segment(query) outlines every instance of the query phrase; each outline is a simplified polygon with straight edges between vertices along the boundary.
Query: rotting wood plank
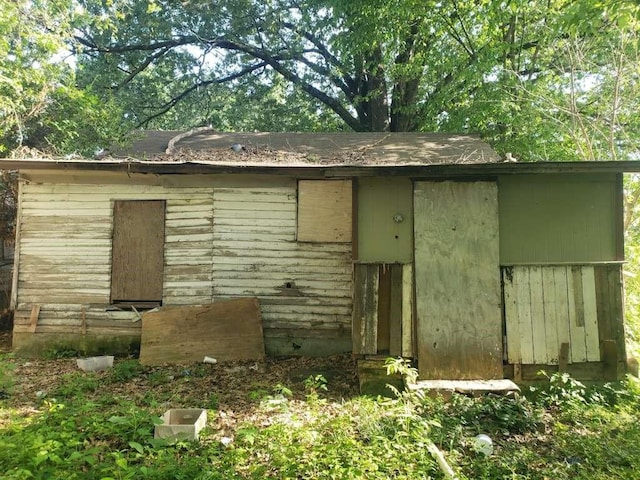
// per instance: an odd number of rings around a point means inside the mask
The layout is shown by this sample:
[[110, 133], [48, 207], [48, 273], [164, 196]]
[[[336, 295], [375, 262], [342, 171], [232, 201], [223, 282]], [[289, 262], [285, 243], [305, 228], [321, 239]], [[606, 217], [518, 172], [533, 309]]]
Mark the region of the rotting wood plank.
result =
[[35, 304], [32, 308], [30, 318], [29, 333], [35, 333], [36, 331], [37, 326], [40, 313], [41, 305], [39, 304]]
[[569, 324], [571, 363], [579, 363], [586, 362], [586, 343], [584, 329], [584, 312], [582, 300], [582, 275], [578, 266], [567, 266], [567, 280]]
[[377, 324], [377, 354], [389, 353], [390, 347], [390, 317], [391, 269], [389, 265], [382, 263], [379, 267], [378, 293]]
[[518, 363], [527, 364], [534, 363], [533, 332], [531, 305], [531, 295], [529, 275], [530, 271], [529, 267], [519, 268], [514, 268], [514, 282], [516, 286], [518, 321], [518, 327], [520, 343], [520, 354], [521, 362], [515, 362]]
[[594, 268], [591, 266], [582, 266], [582, 273], [583, 297], [583, 302], [586, 354], [587, 361], [593, 361], [595, 362], [600, 360], [600, 343], [598, 331], [598, 325]]
[[608, 275], [609, 271], [608, 266], [598, 265], [594, 269], [596, 296], [596, 304], [598, 323], [598, 333], [600, 340], [600, 359], [604, 358], [603, 340], [614, 339], [613, 332], [612, 303], [613, 298], [610, 298], [610, 291]]
[[532, 266], [529, 273], [530, 277], [531, 313], [533, 344], [534, 363], [541, 364], [548, 364], [545, 325], [544, 300], [542, 277], [542, 272], [540, 267], [536, 266]]
[[237, 360], [262, 360], [265, 354], [261, 316], [258, 299], [254, 298], [241, 299], [217, 302], [203, 307], [165, 307], [153, 312], [143, 314], [140, 358], [140, 362], [145, 365], [155, 365], [165, 363], [179, 363], [202, 360], [206, 356], [213, 357], [220, 361]]
[[[564, 360], [567, 364], [570, 360], [570, 322], [569, 305], [568, 288], [567, 271], [566, 267], [558, 266], [551, 267], [553, 272], [556, 289], [555, 293], [556, 299], [556, 306], [557, 336], [559, 347], [560, 356], [565, 355]], [[562, 359], [558, 357], [558, 363]], [[567, 349], [565, 353], [563, 347]]]
[[414, 356], [414, 290], [413, 273], [413, 264], [404, 264], [402, 267], [402, 336], [401, 340], [402, 344], [402, 357], [411, 358]]
[[473, 395], [491, 393], [500, 394], [505, 394], [509, 392], [519, 392], [520, 388], [512, 381], [508, 379], [496, 379], [492, 380], [421, 380], [413, 384], [408, 385], [409, 390], [414, 391], [424, 390], [435, 392], [454, 392], [464, 394], [471, 394]]
[[394, 264], [390, 266], [391, 273], [390, 278], [390, 298], [389, 321], [389, 354], [392, 356], [398, 356], [402, 355], [402, 320], [403, 294], [402, 290], [403, 286], [403, 265], [399, 264]]
[[564, 342], [560, 344], [558, 356], [558, 370], [561, 374], [567, 372], [568, 368], [569, 360], [570, 346], [568, 342]]
[[556, 297], [557, 287], [555, 282], [554, 267], [542, 267], [543, 302], [544, 312], [544, 324], [546, 340], [546, 356], [548, 364], [557, 364], [559, 361], [559, 354], [560, 344], [558, 340], [557, 298]]
[[618, 377], [618, 363], [620, 359], [618, 357], [618, 348], [615, 340], [605, 340], [602, 342], [604, 355], [602, 360], [604, 365], [603, 371], [604, 379], [608, 381], [615, 381]]
[[520, 346], [521, 340], [519, 315], [518, 314], [518, 292], [519, 286], [515, 281], [515, 277], [518, 267], [510, 267], [504, 267], [502, 274], [503, 278], [504, 300], [506, 331], [507, 358], [510, 363], [518, 364], [522, 362]]
[[354, 283], [353, 330], [352, 335], [354, 346], [354, 353], [359, 354], [375, 354], [377, 350], [377, 321], [378, 299], [378, 276], [379, 268], [377, 264], [360, 264], [355, 266]]
[[608, 277], [610, 305], [610, 310], [612, 319], [611, 334], [611, 339], [616, 341], [618, 349], [618, 359], [626, 359], [626, 339], [624, 331], [624, 307], [623, 294], [622, 269], [622, 265], [611, 265], [609, 268]]

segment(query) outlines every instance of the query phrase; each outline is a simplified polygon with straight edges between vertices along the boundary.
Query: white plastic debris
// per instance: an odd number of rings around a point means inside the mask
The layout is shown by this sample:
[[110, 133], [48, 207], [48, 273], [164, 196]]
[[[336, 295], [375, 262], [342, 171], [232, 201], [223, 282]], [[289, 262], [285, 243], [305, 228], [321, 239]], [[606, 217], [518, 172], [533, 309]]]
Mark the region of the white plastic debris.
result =
[[83, 358], [77, 359], [77, 364], [80, 369], [84, 371], [96, 371], [100, 370], [109, 369], [113, 367], [114, 356], [98, 356], [94, 357]]
[[215, 364], [217, 363], [217, 359], [212, 357], [206, 356], [205, 356], [202, 363]]
[[478, 434], [474, 439], [474, 448], [477, 452], [481, 453], [486, 456], [490, 456], [493, 452], [493, 443], [491, 439], [488, 435], [484, 434]]

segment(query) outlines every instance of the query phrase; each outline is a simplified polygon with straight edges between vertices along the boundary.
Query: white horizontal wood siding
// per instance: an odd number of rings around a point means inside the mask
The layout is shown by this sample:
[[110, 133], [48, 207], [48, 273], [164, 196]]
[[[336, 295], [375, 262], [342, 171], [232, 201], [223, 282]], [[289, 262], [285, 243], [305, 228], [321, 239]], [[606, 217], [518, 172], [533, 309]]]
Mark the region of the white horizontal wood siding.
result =
[[113, 200], [166, 200], [165, 251], [165, 265], [163, 303], [207, 303], [211, 300], [212, 217], [212, 188], [183, 188], [175, 189], [158, 186], [132, 185], [101, 185], [24, 183], [21, 189], [21, 210], [19, 248], [19, 261], [16, 306], [16, 331], [27, 328], [32, 307], [35, 303], [41, 305], [37, 328], [37, 332], [78, 332], [83, 324], [94, 333], [118, 330], [130, 331], [140, 329], [135, 312], [108, 311], [111, 285], [111, 254], [113, 219]]
[[312, 335], [332, 331], [350, 332], [352, 283], [351, 243], [296, 243], [296, 191], [294, 186], [259, 188], [215, 188], [214, 193], [214, 238], [213, 281], [214, 297], [231, 297], [256, 296], [260, 299], [266, 336], [284, 334], [288, 331], [304, 329]]
[[134, 312], [106, 310], [110, 302], [113, 205], [114, 200], [166, 200], [163, 305], [200, 305], [226, 298], [256, 296], [260, 299], [266, 335], [284, 335], [293, 330], [304, 330], [311, 336], [350, 335], [352, 300], [351, 243], [314, 244], [296, 242], [296, 182], [286, 181], [284, 186], [252, 187], [166, 187], [155, 185], [112, 184], [108, 185], [26, 183], [22, 185], [21, 202], [22, 209], [16, 306], [16, 331], [28, 331], [33, 304], [41, 305], [37, 332], [78, 333], [84, 324], [89, 333], [124, 331], [134, 332], [141, 327]]

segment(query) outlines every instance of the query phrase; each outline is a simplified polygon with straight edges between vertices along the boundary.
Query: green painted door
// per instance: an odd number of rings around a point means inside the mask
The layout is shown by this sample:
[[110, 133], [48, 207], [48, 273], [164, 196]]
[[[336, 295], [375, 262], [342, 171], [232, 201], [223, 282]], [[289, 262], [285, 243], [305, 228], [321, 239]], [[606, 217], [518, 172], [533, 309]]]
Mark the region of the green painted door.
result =
[[495, 182], [446, 182], [416, 182], [414, 190], [414, 222], [418, 368], [421, 379], [485, 379], [502, 378], [502, 325], [501, 316], [497, 187]]

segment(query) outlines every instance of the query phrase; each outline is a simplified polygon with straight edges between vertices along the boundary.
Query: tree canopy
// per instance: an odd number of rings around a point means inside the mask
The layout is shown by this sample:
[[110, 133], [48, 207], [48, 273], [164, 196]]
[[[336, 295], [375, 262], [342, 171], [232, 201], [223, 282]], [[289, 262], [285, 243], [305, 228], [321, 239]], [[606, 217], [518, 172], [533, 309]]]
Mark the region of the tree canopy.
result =
[[70, 0], [37, 1], [31, 0], [0, 0], [0, 156], [17, 147], [23, 146], [61, 153], [74, 152], [91, 154], [98, 144], [113, 143], [128, 129], [120, 108], [102, 92], [98, 96], [87, 83], [80, 89], [76, 83], [75, 61], [68, 50], [71, 45], [74, 3]]
[[100, 0], [2, 1], [0, 17], [0, 87], [0, 143], [5, 150], [23, 144], [65, 151], [87, 151], [134, 128], [183, 129], [207, 124], [221, 130], [267, 130], [444, 131], [481, 133], [499, 152], [511, 152], [523, 160], [621, 159], [638, 157], [638, 31], [640, 8], [633, 0], [586, 2], [575, 0], [438, 1], [434, 0], [195, 0]]

